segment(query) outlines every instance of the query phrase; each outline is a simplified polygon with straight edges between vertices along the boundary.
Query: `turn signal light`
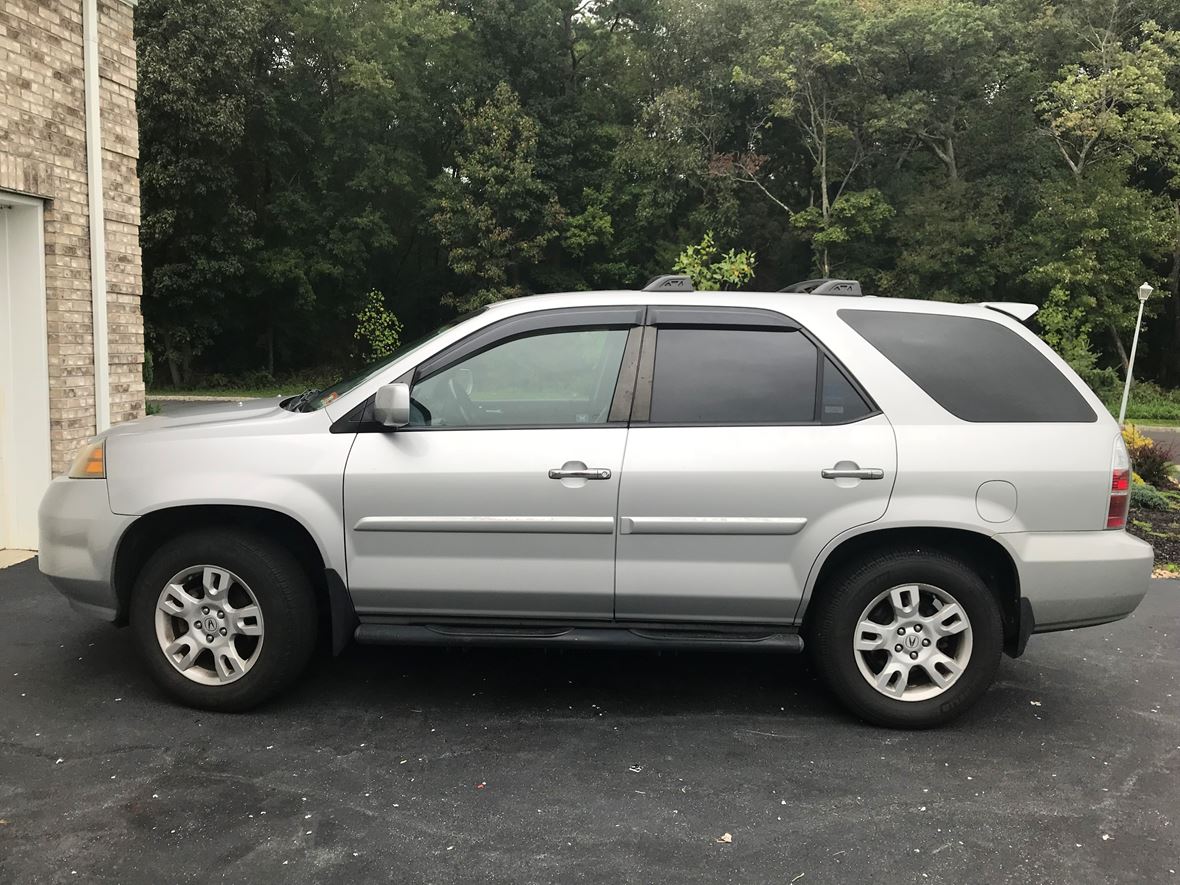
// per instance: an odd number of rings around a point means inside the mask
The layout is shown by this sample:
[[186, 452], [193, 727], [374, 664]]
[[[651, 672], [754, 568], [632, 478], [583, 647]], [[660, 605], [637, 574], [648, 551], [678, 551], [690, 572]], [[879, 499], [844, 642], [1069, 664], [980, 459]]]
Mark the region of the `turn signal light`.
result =
[[87, 444], [79, 453], [72, 463], [68, 476], [75, 479], [93, 479], [106, 477], [105, 460], [105, 440], [99, 440]]

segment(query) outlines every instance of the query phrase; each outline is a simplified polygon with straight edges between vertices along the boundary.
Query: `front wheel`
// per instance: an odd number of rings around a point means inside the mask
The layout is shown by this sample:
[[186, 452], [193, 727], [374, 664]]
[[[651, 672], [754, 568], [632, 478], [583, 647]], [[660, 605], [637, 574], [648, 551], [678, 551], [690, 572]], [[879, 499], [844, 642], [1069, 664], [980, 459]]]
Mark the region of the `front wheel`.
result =
[[129, 619], [135, 639], [155, 681], [177, 700], [198, 708], [221, 711], [240, 711], [254, 706], [283, 690], [301, 674], [310, 659], [316, 641], [316, 605], [308, 577], [289, 552], [266, 538], [246, 533], [209, 529], [180, 536], [162, 546], [143, 567], [132, 591]]
[[942, 724], [961, 714], [983, 694], [994, 679], [1003, 645], [1001, 613], [995, 596], [975, 571], [959, 560], [936, 551], [885, 553], [852, 567], [820, 590], [808, 622], [809, 648], [819, 671], [833, 692], [854, 713], [872, 723], [891, 727], [924, 728]]

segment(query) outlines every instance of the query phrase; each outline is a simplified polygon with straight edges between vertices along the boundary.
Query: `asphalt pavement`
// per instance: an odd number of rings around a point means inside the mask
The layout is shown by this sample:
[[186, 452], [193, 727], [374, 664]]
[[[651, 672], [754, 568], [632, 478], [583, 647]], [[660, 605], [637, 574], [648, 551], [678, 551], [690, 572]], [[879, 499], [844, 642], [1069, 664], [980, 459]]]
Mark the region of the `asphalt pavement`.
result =
[[1028, 883], [1180, 882], [1180, 582], [1158, 582], [1133, 618], [1108, 627], [1034, 637], [1024, 658], [1003, 661], [997, 684], [967, 717], [942, 730], [916, 733], [879, 730], [851, 720], [820, 689], [801, 658], [768, 655], [351, 648], [339, 659], [321, 657], [297, 690], [251, 715], [215, 715], [176, 707], [156, 692], [135, 657], [128, 633], [75, 614], [28, 562], [0, 571], [0, 882], [274, 882], [688, 883], [999, 882]]

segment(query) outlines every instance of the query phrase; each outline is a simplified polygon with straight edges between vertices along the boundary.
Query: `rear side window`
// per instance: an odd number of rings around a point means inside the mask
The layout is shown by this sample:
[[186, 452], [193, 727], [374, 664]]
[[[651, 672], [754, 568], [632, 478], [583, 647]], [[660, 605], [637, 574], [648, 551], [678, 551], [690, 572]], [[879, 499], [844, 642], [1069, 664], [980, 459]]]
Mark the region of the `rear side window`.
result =
[[1000, 323], [976, 318], [922, 313], [845, 309], [838, 312], [840, 318], [862, 336], [947, 411], [964, 421], [1002, 423], [1095, 422], [1098, 417], [1072, 383], [1033, 346]]
[[657, 333], [650, 418], [651, 423], [704, 424], [808, 423], [815, 420], [818, 356], [816, 346], [797, 330], [757, 328], [691, 328], [663, 327]]

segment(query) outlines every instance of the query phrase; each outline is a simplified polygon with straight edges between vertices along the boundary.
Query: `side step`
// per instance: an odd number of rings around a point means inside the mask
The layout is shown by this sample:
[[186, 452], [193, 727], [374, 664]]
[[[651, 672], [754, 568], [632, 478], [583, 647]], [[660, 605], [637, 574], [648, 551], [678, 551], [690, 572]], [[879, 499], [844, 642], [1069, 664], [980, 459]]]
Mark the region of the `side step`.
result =
[[798, 653], [803, 651], [803, 639], [797, 632], [630, 628], [618, 627], [529, 627], [374, 624], [359, 624], [355, 632], [355, 640], [362, 644], [468, 647], [504, 646], [553, 648], [574, 647], [617, 649], [763, 651]]

